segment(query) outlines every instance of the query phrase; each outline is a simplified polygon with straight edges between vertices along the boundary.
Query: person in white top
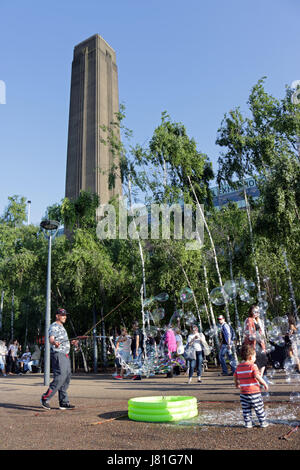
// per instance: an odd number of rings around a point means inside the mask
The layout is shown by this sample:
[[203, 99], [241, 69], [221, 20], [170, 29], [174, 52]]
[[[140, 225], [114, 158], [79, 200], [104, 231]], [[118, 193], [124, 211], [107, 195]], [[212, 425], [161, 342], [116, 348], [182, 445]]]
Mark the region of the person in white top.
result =
[[118, 358], [121, 365], [121, 370], [120, 375], [117, 375], [113, 377], [116, 379], [123, 379], [124, 377], [124, 372], [127, 370], [126, 365], [131, 359], [131, 344], [132, 340], [130, 336], [128, 334], [127, 330], [124, 326], [121, 330], [121, 334], [118, 338], [116, 344], [116, 358]]
[[193, 346], [196, 355], [196, 359], [187, 359], [189, 370], [189, 378], [188, 383], [191, 384], [195, 366], [197, 371], [197, 378], [199, 383], [201, 383], [202, 368], [203, 360], [203, 343], [205, 342], [205, 338], [204, 334], [199, 332], [197, 324], [191, 327], [191, 333], [188, 337], [187, 343]]

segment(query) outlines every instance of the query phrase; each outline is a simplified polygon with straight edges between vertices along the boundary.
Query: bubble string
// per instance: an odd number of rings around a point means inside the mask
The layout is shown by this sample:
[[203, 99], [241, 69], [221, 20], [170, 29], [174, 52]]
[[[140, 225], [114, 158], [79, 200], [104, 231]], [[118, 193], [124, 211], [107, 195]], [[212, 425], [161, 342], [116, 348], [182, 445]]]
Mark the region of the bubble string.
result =
[[201, 332], [202, 330], [202, 323], [199, 309], [197, 301], [195, 296], [188, 277], [185, 270], [182, 265], [169, 251], [169, 255], [180, 267], [184, 275], [187, 282], [188, 286], [191, 290], [197, 313], [200, 329]]
[[[241, 326], [239, 314], [236, 297], [234, 297], [234, 305], [236, 321], [236, 326], [237, 326], [239, 342], [241, 343]], [[231, 243], [229, 235], [227, 237], [228, 250], [229, 256], [229, 261], [230, 275], [232, 282], [233, 280], [233, 267], [232, 248], [232, 243]]]
[[[145, 290], [144, 292], [145, 287], [144, 282], [141, 286], [140, 292], [141, 296], [141, 303], [142, 321], [143, 341], [144, 356], [146, 364], [148, 363], [148, 359], [147, 352], [146, 344], [147, 336], [145, 326], [145, 319], [144, 304]], [[150, 318], [148, 323], [149, 325], [150, 327]]]
[[217, 355], [219, 355], [220, 348], [220, 344], [218, 335], [217, 331], [217, 327], [216, 323], [213, 309], [212, 304], [209, 293], [208, 284], [207, 271], [205, 261], [203, 263], [203, 271], [204, 275], [205, 289], [208, 300], [209, 307], [209, 311], [211, 316], [211, 320], [213, 325], [214, 331], [214, 336], [213, 336], [217, 351]]
[[[217, 256], [214, 242], [209, 228], [201, 206], [200, 204], [190, 177], [189, 174], [187, 177], [191, 188], [195, 198], [196, 203], [202, 218], [204, 225], [209, 237], [211, 246], [212, 248], [215, 265], [221, 290], [224, 297], [225, 303], [225, 313], [227, 321], [231, 326], [231, 323], [229, 309], [227, 298], [226, 298], [219, 266], [218, 260]], [[232, 350], [236, 363], [238, 363], [238, 359], [236, 349], [234, 343], [232, 349]], [[198, 233], [198, 239], [200, 238]]]

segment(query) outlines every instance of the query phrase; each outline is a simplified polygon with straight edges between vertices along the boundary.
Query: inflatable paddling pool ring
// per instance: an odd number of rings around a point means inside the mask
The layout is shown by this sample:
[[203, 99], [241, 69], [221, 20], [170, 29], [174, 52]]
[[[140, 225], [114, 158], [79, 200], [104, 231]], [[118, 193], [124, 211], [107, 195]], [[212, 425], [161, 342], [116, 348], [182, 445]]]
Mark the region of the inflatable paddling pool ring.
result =
[[128, 417], [133, 420], [137, 421], [158, 422], [180, 421], [180, 420], [193, 418], [198, 415], [197, 400], [195, 397], [187, 396], [156, 396], [154, 397], [143, 397], [133, 398], [128, 401]]

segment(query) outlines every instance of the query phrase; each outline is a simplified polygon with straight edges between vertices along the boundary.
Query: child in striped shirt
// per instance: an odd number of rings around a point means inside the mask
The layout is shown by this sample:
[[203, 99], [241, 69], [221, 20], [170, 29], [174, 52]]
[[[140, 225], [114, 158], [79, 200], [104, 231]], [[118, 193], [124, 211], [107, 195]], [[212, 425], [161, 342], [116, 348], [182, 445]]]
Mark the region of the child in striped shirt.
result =
[[251, 415], [253, 407], [254, 409], [260, 425], [263, 428], [268, 426], [265, 416], [263, 400], [261, 395], [260, 384], [261, 384], [267, 392], [268, 386], [261, 376], [257, 366], [255, 363], [256, 355], [254, 347], [248, 344], [244, 344], [241, 349], [241, 356], [243, 360], [237, 367], [234, 374], [235, 386], [240, 389], [240, 400], [246, 429], [247, 428], [252, 428], [253, 425]]

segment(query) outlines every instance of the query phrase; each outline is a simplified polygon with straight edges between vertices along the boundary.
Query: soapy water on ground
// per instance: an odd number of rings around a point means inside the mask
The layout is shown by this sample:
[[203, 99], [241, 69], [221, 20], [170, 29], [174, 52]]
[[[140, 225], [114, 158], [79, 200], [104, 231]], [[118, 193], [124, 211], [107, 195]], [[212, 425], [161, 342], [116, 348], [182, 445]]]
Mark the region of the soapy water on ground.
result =
[[[201, 409], [201, 402], [198, 416], [194, 418], [180, 421], [167, 423], [166, 426], [192, 426], [211, 427], [215, 426], [220, 427], [243, 427], [244, 423], [241, 408], [237, 406], [235, 409], [225, 410], [217, 410]], [[277, 405], [271, 408], [265, 407], [266, 418], [270, 426], [275, 424], [287, 425], [293, 427], [300, 425], [300, 421], [297, 416], [300, 408], [282, 404], [284, 405]], [[258, 426], [258, 422], [254, 410], [252, 416], [253, 424]]]

